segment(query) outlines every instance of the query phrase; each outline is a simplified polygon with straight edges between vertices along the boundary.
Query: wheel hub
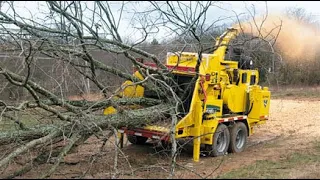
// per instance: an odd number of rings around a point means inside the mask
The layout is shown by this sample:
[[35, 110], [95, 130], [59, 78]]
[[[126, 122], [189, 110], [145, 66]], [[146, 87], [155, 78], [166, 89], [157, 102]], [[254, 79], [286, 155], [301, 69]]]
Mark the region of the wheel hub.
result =
[[236, 147], [239, 149], [243, 147], [245, 139], [244, 134], [244, 132], [240, 129], [239, 129], [236, 134]]
[[219, 133], [217, 140], [217, 148], [218, 152], [223, 152], [226, 147], [227, 143], [226, 142], [226, 136], [224, 132], [220, 132], [222, 133]]

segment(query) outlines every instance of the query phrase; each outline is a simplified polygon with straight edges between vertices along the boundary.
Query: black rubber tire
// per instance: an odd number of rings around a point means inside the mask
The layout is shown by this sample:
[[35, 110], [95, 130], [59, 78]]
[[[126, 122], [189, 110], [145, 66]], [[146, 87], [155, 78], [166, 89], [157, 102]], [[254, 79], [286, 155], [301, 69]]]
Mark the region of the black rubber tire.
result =
[[230, 142], [230, 135], [229, 130], [227, 126], [223, 124], [219, 124], [219, 125], [215, 132], [213, 136], [213, 144], [211, 145], [206, 145], [208, 153], [211, 156], [217, 157], [218, 156], [222, 156], [226, 154], [228, 150]]
[[248, 131], [246, 125], [242, 122], [238, 122], [229, 127], [230, 135], [230, 142], [228, 152], [231, 153], [238, 153], [244, 151], [245, 147], [246, 147], [247, 141]]
[[145, 144], [148, 139], [147, 137], [138, 136], [132, 135], [127, 135], [127, 138], [129, 142], [133, 144], [137, 144], [140, 145]]

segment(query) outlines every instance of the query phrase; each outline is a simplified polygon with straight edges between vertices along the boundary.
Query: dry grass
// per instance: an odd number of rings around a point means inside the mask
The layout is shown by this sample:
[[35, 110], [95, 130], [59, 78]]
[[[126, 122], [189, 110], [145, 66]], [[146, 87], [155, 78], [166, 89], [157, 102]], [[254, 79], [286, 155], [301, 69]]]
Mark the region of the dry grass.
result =
[[298, 87], [288, 86], [285, 86], [281, 87], [271, 87], [270, 89], [271, 93], [271, 97], [274, 99], [306, 99], [310, 100], [314, 99], [315, 100], [319, 100], [320, 98], [320, 86], [310, 86], [312, 87], [304, 86]]
[[255, 178], [266, 178], [270, 179], [287, 178], [318, 178], [320, 174], [318, 170], [320, 166], [320, 156], [319, 142], [315, 142], [314, 146], [307, 150], [302, 150], [286, 155], [279, 160], [260, 160], [255, 162], [255, 163], [248, 166], [231, 171], [218, 177], [224, 179], [231, 179], [238, 178], [242, 179]]

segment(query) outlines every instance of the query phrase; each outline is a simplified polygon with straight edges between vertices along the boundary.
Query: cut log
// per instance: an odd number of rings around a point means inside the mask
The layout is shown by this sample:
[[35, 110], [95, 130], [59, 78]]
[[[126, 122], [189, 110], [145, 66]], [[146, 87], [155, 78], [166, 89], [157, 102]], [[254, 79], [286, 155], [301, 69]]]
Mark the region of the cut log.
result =
[[123, 127], [140, 127], [144, 125], [163, 120], [164, 119], [169, 116], [169, 113], [171, 106], [167, 104], [161, 104], [149, 107], [136, 110], [126, 110], [121, 113], [114, 114], [108, 115], [88, 115], [85, 117], [72, 117], [74, 120], [74, 122], [78, 122], [76, 126], [68, 122], [62, 127], [53, 124], [29, 129], [25, 131], [16, 131], [0, 132], [0, 144], [4, 145], [7, 144], [18, 141], [29, 141], [35, 139], [40, 138], [47, 135], [53, 131], [59, 129], [64, 131], [64, 134], [68, 134], [72, 130], [73, 132], [80, 131], [82, 135], [87, 134], [91, 134], [95, 132], [99, 131], [100, 128], [103, 129], [107, 128], [108, 126], [112, 126], [116, 128]]
[[[153, 106], [161, 103], [163, 101], [159, 100], [150, 98], [146, 98], [143, 97], [139, 98], [124, 98], [108, 100], [96, 101], [78, 100], [80, 101], [68, 101], [70, 100], [65, 101], [65, 102], [77, 107], [81, 107], [84, 109], [91, 107], [92, 108], [96, 108], [109, 106], [113, 103], [119, 105], [140, 105], [145, 107], [149, 106]], [[47, 101], [40, 101], [44, 104], [49, 105], [63, 105], [61, 104], [57, 104], [49, 100], [45, 100]], [[30, 102], [25, 105], [30, 108], [38, 107], [38, 104], [36, 103]]]
[[3, 145], [9, 144], [13, 142], [37, 139], [38, 138], [42, 137], [50, 133], [56, 126], [47, 125], [47, 126], [32, 128], [29, 129], [25, 131], [22, 130], [12, 131], [1, 132], [0, 135], [0, 144]]

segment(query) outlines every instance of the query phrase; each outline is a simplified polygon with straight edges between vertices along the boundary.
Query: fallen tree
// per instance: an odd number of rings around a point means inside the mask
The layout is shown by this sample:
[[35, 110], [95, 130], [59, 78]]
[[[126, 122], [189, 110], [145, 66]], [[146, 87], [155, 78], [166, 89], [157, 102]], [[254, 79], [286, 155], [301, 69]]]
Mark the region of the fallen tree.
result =
[[[45, 125], [24, 130], [9, 132], [11, 131], [0, 133], [0, 144], [5, 145], [17, 141], [33, 140], [47, 135], [54, 131], [64, 131], [60, 133], [70, 134], [72, 130], [73, 131], [78, 133], [81, 135], [85, 135], [99, 131], [99, 128], [104, 129], [110, 126], [115, 128], [126, 127], [142, 127], [147, 124], [160, 121], [168, 116], [171, 106], [168, 104], [161, 104], [141, 109], [133, 110], [125, 110], [120, 113], [113, 114], [109, 115], [91, 115], [89, 114], [84, 117], [75, 116], [69, 118], [71, 122], [62, 124], [63, 126], [57, 124]], [[147, 102], [146, 98], [139, 98], [138, 102], [139, 101]], [[124, 98], [117, 101], [117, 102], [125, 101]], [[79, 124], [78, 126], [75, 126], [75, 122]], [[125, 102], [130, 102], [132, 105], [132, 101], [127, 101]]]
[[[68, 123], [62, 126], [52, 126], [34, 129], [30, 129], [26, 131], [20, 132], [15, 132], [11, 134], [8, 133], [0, 134], [0, 143], [3, 144], [11, 142], [13, 140], [26, 140], [31, 141], [21, 146], [5, 158], [0, 161], [0, 167], [4, 166], [7, 163], [13, 158], [19, 155], [27, 150], [36, 146], [36, 145], [43, 144], [49, 141], [55, 141], [54, 139], [61, 136], [65, 134], [68, 138], [74, 136], [81, 136], [77, 138], [77, 141], [81, 137], [89, 137], [93, 134], [109, 127], [117, 128], [124, 127], [142, 127], [147, 124], [166, 118], [163, 114], [169, 114], [171, 106], [168, 106], [168, 104], [161, 104], [147, 108], [129, 111], [124, 111], [111, 115], [101, 116], [103, 115], [89, 115], [85, 117], [75, 117], [71, 118], [73, 123]], [[64, 152], [65, 154], [68, 152]]]

